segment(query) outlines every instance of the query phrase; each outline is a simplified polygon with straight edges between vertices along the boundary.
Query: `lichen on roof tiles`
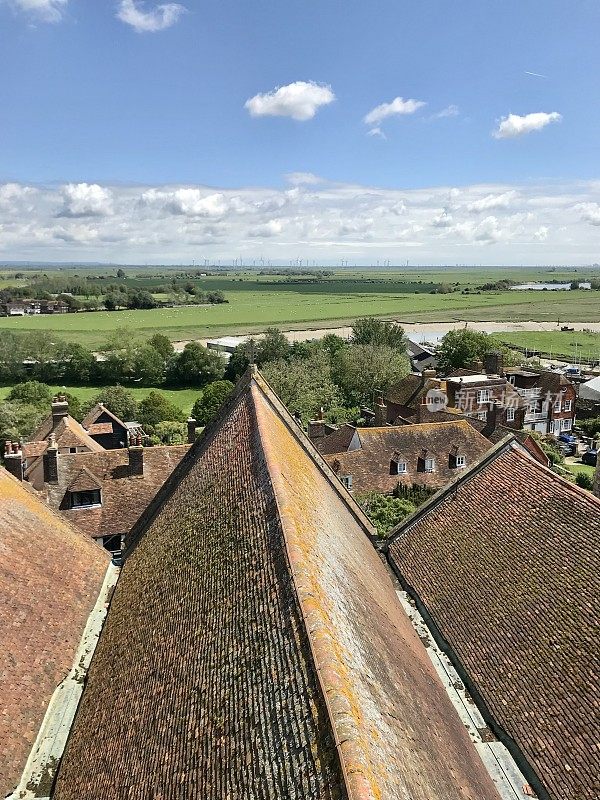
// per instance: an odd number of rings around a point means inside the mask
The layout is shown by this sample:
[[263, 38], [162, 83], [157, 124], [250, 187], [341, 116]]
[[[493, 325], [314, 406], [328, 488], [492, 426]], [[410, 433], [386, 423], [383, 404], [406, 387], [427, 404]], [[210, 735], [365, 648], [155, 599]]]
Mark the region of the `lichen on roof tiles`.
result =
[[[193, 446], [136, 527], [57, 780], [55, 800], [180, 797], [190, 800], [335, 800], [494, 800], [498, 795], [398, 601], [387, 571], [371, 544], [369, 524], [259, 376], [247, 377], [203, 439]], [[115, 688], [114, 674], [126, 676]]]

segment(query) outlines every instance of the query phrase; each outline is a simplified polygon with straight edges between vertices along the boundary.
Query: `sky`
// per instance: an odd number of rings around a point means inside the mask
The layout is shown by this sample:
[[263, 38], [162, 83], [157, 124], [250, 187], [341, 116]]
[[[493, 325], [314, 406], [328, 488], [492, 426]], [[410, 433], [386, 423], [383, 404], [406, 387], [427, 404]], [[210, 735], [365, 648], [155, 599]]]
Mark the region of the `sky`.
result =
[[0, 0], [0, 259], [140, 263], [214, 262], [360, 264], [586, 264], [600, 261], [600, 4], [595, 0], [422, 0], [252, 0], [184, 0], [180, 3], [131, 0]]

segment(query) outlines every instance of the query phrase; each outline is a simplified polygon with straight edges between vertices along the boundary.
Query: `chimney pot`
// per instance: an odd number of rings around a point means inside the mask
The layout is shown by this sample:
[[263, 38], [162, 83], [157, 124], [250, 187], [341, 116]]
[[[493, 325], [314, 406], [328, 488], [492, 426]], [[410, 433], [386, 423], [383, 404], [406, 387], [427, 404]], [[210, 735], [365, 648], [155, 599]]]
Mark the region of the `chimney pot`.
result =
[[189, 444], [193, 444], [196, 439], [196, 426], [197, 422], [195, 418], [189, 417], [187, 421], [187, 440]]
[[23, 481], [23, 472], [24, 464], [21, 446], [19, 443], [7, 441], [5, 447], [5, 457], [4, 465], [7, 471], [19, 480]]
[[64, 417], [68, 416], [68, 402], [64, 394], [59, 394], [53, 398], [51, 408], [52, 412], [53, 430]]

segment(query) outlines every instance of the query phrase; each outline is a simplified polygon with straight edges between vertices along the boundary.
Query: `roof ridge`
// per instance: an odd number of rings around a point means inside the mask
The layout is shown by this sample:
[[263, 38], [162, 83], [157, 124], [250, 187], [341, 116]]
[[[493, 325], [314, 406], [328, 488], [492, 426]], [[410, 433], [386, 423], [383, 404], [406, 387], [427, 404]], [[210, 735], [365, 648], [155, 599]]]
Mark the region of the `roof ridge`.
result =
[[297, 424], [275, 392], [262, 375], [257, 370], [252, 376], [254, 381], [274, 410], [306, 453], [307, 457], [313, 461], [360, 525], [365, 528], [372, 540], [376, 539], [374, 527], [359, 505], [354, 499], [343, 487], [335, 474], [307, 436]]

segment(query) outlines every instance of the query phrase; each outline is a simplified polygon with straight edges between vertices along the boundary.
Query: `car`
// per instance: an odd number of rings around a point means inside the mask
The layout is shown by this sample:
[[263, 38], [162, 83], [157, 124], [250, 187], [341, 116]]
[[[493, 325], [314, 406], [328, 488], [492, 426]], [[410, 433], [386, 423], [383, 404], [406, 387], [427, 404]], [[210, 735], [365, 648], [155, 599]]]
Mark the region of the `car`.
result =
[[558, 441], [567, 444], [572, 445], [576, 445], [577, 441], [576, 437], [572, 434], [564, 432], [558, 435]]
[[582, 459], [581, 460], [583, 464], [590, 466], [597, 466], [598, 460], [598, 451], [595, 449], [591, 449], [582, 455]]

